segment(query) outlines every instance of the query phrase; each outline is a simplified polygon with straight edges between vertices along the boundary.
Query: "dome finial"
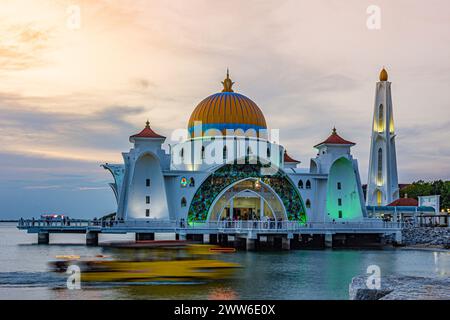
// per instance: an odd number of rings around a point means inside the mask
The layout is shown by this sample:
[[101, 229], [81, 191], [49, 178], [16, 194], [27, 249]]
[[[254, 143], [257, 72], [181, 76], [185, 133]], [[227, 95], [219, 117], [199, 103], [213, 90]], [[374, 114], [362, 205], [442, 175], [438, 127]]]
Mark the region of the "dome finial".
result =
[[332, 134], [335, 135], [337, 134], [337, 131], [335, 125], [332, 130]]
[[383, 67], [383, 68], [380, 73], [379, 77], [380, 81], [388, 81], [388, 74], [384, 66]]
[[146, 128], [149, 128], [150, 126], [149, 120], [147, 118], [146, 124]]
[[227, 67], [227, 75], [223, 82], [222, 83], [224, 87], [222, 91], [223, 92], [234, 92], [232, 88], [232, 87], [234, 83], [229, 77], [229, 70]]

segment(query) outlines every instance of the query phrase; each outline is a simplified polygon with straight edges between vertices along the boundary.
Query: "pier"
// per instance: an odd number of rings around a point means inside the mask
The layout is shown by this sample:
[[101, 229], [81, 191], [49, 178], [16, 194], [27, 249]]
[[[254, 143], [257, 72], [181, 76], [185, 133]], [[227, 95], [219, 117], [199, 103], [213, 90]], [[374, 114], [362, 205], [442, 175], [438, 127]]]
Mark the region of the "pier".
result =
[[136, 241], [144, 241], [155, 240], [155, 234], [162, 233], [175, 234], [175, 239], [229, 246], [249, 250], [256, 250], [262, 248], [271, 248], [283, 250], [297, 249], [313, 247], [324, 247], [328, 248], [346, 246], [383, 245], [385, 237], [391, 237], [398, 243], [402, 242], [401, 236], [402, 222], [386, 222], [379, 220], [355, 222], [320, 222], [302, 223], [286, 221], [223, 221], [187, 224], [183, 221], [153, 220], [140, 221], [136, 220], [124, 221], [116, 220], [110, 221], [73, 219], [61, 220], [52, 220], [20, 219], [17, 228], [37, 235], [38, 244], [49, 244], [51, 233], [77, 233], [86, 235], [86, 245], [94, 246], [99, 244], [99, 234], [121, 234], [134, 233]]

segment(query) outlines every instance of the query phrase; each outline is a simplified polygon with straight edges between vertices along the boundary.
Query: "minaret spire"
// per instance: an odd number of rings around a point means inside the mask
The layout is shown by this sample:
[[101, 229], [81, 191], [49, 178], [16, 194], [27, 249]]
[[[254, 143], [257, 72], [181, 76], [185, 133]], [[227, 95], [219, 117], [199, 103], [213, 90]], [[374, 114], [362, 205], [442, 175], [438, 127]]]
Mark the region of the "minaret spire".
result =
[[391, 93], [391, 84], [388, 80], [388, 75], [384, 66], [380, 73], [380, 80], [376, 85], [376, 93], [373, 117], [371, 144], [369, 163], [369, 173], [368, 177], [366, 201], [367, 205], [378, 206], [383, 206], [388, 204], [399, 198], [399, 192], [397, 166], [396, 158], [395, 135], [396, 137], [393, 120], [393, 109]]
[[234, 83], [230, 78], [229, 75], [229, 70], [227, 67], [227, 72], [226, 77], [222, 83], [224, 87], [222, 91], [223, 92], [234, 92], [232, 88], [232, 87]]

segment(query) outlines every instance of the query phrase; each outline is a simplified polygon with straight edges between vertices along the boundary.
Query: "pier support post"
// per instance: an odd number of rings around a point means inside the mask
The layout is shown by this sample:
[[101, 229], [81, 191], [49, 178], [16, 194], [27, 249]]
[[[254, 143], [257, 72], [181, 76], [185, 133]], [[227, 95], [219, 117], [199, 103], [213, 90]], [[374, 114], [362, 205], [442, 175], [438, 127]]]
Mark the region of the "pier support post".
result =
[[323, 236], [325, 236], [324, 243], [326, 248], [332, 248], [333, 246], [333, 234], [329, 233], [327, 233]]
[[290, 240], [292, 240], [288, 237], [290, 236], [283, 236], [282, 239], [282, 250], [290, 250]]
[[396, 244], [402, 244], [402, 233], [401, 231], [397, 231], [394, 236], [394, 237]]
[[218, 242], [218, 235], [216, 234], [210, 234], [209, 237], [209, 243], [212, 244], [217, 244]]
[[49, 244], [49, 233], [47, 232], [39, 232], [38, 235], [38, 244]]
[[153, 233], [136, 233], [135, 236], [135, 240], [138, 241], [144, 241], [155, 240], [155, 234]]
[[246, 250], [248, 251], [252, 251], [256, 249], [256, 239], [247, 238], [246, 241]]
[[176, 236], [176, 240], [185, 241], [186, 241], [187, 237], [185, 236], [188, 236], [184, 233], [177, 233]]
[[96, 246], [98, 245], [98, 241], [99, 237], [98, 234], [100, 233], [96, 232], [88, 231], [86, 234], [86, 245], [89, 246]]
[[267, 241], [266, 241], [268, 246], [270, 249], [274, 249], [275, 247], [275, 237], [270, 235], [267, 236]]
[[226, 234], [219, 234], [218, 241], [220, 245], [228, 245], [228, 235]]

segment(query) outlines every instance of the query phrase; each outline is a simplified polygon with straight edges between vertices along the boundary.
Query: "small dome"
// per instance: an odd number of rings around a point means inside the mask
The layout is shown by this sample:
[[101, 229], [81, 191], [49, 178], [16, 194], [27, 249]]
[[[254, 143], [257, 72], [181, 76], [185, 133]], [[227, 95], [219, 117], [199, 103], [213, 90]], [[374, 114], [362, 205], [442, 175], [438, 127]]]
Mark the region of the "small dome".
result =
[[380, 81], [388, 81], [388, 74], [386, 70], [384, 69], [386, 68], [383, 68], [380, 73], [379, 77]]
[[242, 94], [236, 93], [232, 90], [232, 85], [235, 83], [231, 81], [227, 70], [227, 77], [222, 83], [224, 87], [222, 92], [211, 95], [199, 103], [192, 113], [188, 125], [188, 130], [191, 135], [194, 135], [195, 122], [202, 122], [202, 135], [208, 130], [220, 132], [225, 135], [227, 130], [241, 130], [245, 132], [250, 129], [254, 129], [257, 134], [259, 130], [267, 128], [265, 119], [263, 114], [259, 107], [250, 99]]

